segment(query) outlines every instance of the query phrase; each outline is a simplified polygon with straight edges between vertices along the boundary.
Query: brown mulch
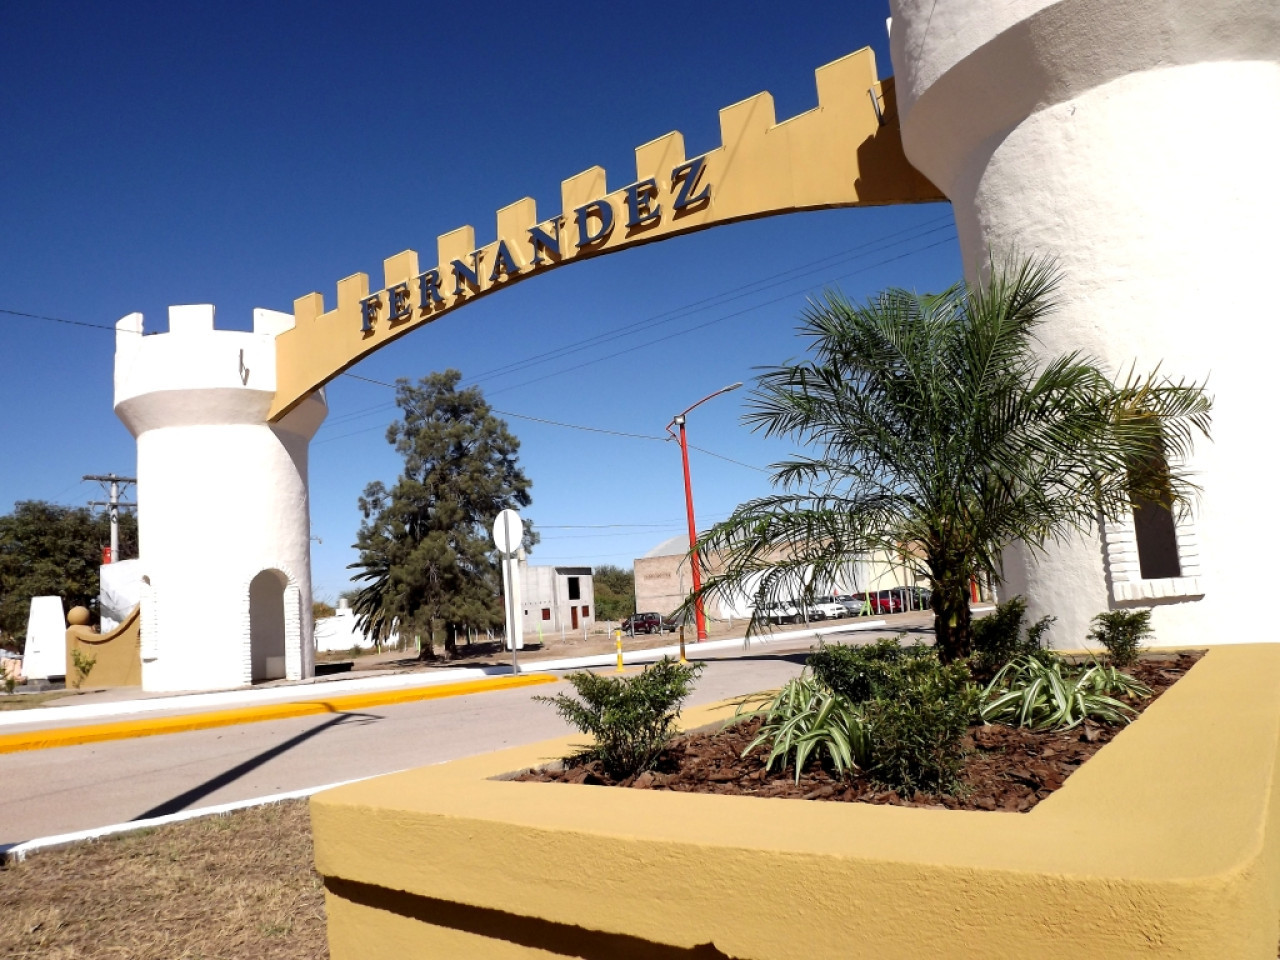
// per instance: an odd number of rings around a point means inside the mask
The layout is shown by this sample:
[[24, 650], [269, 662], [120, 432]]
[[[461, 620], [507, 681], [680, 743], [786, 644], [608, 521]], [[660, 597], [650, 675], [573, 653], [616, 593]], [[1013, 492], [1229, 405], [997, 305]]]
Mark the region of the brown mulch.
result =
[[[1086, 722], [1079, 727], [1061, 732], [1039, 732], [1000, 725], [971, 726], [961, 778], [962, 788], [956, 795], [905, 797], [877, 786], [860, 773], [842, 781], [816, 762], [809, 762], [797, 784], [793, 770], [765, 772], [763, 751], [759, 748], [743, 759], [741, 754], [757, 733], [758, 719], [717, 730], [692, 733], [678, 738], [662, 756], [655, 769], [614, 784], [596, 762], [566, 766], [561, 762], [520, 774], [515, 780], [619, 786], [643, 789], [814, 800], [846, 801], [970, 810], [1025, 812], [1064, 784], [1070, 774], [1120, 732], [1124, 726]], [[1152, 698], [1128, 702], [1140, 713], [1191, 668], [1203, 654], [1197, 652], [1172, 655], [1147, 655], [1128, 672], [1154, 690]]]
[[322, 884], [312, 865], [312, 846], [307, 802], [299, 799], [33, 853], [24, 861], [0, 867], [0, 958], [27, 958], [43, 960], [120, 960], [222, 960], [321, 960], [328, 957]]

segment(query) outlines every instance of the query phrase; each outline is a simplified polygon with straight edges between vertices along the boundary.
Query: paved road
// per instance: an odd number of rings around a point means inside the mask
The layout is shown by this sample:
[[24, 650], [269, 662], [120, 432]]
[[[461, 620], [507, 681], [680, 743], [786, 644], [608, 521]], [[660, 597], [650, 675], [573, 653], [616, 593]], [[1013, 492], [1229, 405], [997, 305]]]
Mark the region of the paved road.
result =
[[[548, 705], [533, 702], [533, 696], [553, 694], [565, 686], [558, 684], [424, 701], [318, 718], [310, 717], [48, 750], [0, 755], [0, 845], [390, 772], [555, 737], [571, 732]], [[709, 660], [690, 701], [692, 706], [779, 685], [800, 670], [810, 639], [790, 645], [774, 644]]]

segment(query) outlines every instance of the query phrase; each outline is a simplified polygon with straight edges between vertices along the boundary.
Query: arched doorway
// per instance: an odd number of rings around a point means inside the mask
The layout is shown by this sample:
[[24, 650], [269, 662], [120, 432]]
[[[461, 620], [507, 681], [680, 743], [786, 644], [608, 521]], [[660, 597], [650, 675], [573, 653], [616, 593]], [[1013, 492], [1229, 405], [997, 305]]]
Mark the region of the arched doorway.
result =
[[257, 574], [250, 583], [249, 588], [251, 683], [286, 678], [286, 627], [285, 596], [287, 579], [280, 571], [267, 569]]

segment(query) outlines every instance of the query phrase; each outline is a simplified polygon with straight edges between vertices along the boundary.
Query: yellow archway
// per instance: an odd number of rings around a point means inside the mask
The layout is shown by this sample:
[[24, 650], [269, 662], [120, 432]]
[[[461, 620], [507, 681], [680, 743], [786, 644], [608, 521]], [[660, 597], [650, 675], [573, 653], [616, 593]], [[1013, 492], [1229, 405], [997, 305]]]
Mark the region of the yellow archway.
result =
[[473, 226], [461, 227], [438, 237], [437, 266], [422, 269], [417, 251], [407, 250], [385, 260], [383, 289], [370, 291], [368, 274], [357, 273], [337, 283], [337, 306], [325, 313], [323, 295], [314, 292], [294, 301], [294, 325], [276, 336], [277, 390], [269, 417], [276, 422], [308, 395], [380, 347], [481, 296], [557, 266], [721, 224], [804, 210], [946, 200], [939, 190], [907, 162], [902, 147], [892, 79], [878, 80], [872, 49], [865, 48], [816, 70], [818, 107], [778, 124], [771, 95], [763, 92], [720, 111], [722, 145], [698, 157], [686, 158], [682, 134], [674, 131], [636, 149], [636, 180], [619, 190], [608, 191], [605, 170], [597, 165], [562, 182], [562, 212], [539, 221], [533, 200], [527, 197], [498, 211], [495, 241], [477, 248]]

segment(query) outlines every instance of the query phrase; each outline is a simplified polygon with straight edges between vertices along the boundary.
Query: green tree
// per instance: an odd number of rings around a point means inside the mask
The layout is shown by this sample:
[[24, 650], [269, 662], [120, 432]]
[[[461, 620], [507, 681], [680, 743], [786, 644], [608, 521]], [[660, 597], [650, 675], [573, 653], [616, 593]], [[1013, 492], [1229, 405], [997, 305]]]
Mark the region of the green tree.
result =
[[[31, 599], [36, 596], [61, 596], [65, 610], [79, 604], [96, 610], [102, 547], [110, 543], [110, 525], [106, 514], [93, 515], [86, 507], [70, 507], [39, 501], [22, 501], [15, 504], [13, 512], [0, 517], [0, 633], [20, 644], [24, 642]], [[137, 556], [136, 518], [123, 512], [120, 517], [120, 552], [123, 557]]]
[[603, 565], [593, 568], [593, 585], [597, 620], [620, 621], [635, 613], [635, 586], [634, 571], [611, 565]]
[[859, 307], [832, 293], [806, 311], [799, 333], [810, 342], [813, 358], [771, 368], [759, 377], [745, 421], [767, 435], [791, 437], [813, 452], [774, 466], [775, 493], [744, 504], [702, 538], [699, 550], [720, 555], [725, 568], [704, 585], [704, 592], [723, 595], [746, 583], [763, 599], [778, 597], [802, 582], [814, 589], [838, 579], [852, 557], [885, 553], [914, 568], [931, 585], [936, 644], [945, 662], [968, 655], [972, 647], [969, 581], [985, 573], [999, 578], [1002, 550], [1017, 540], [1042, 553], [1047, 544], [1150, 500], [1177, 510], [1196, 492], [1183, 466], [1197, 434], [1208, 436], [1211, 401], [1201, 386], [1132, 370], [1118, 382], [1081, 352], [1044, 359], [1035, 351], [1035, 329], [1053, 309], [1058, 273], [1046, 260], [992, 267], [986, 284], [956, 287], [932, 297], [892, 288]]
[[[404, 460], [404, 470], [390, 490], [380, 481], [369, 484], [358, 502], [363, 518], [355, 547], [360, 551], [353, 578], [366, 584], [351, 604], [365, 634], [383, 642], [397, 628], [406, 636], [416, 633], [424, 637], [423, 657], [434, 656], [435, 629], [443, 628], [445, 649], [452, 654], [457, 634], [500, 626], [504, 619], [501, 595], [501, 576], [490, 528], [501, 509], [528, 507], [530, 482], [517, 464], [519, 443], [502, 420], [494, 416], [478, 387], [458, 389], [461, 373], [451, 370], [429, 375], [413, 385], [406, 379], [397, 380], [396, 401], [402, 416], [388, 428], [387, 438]], [[538, 538], [527, 523], [524, 547], [531, 548]]]

